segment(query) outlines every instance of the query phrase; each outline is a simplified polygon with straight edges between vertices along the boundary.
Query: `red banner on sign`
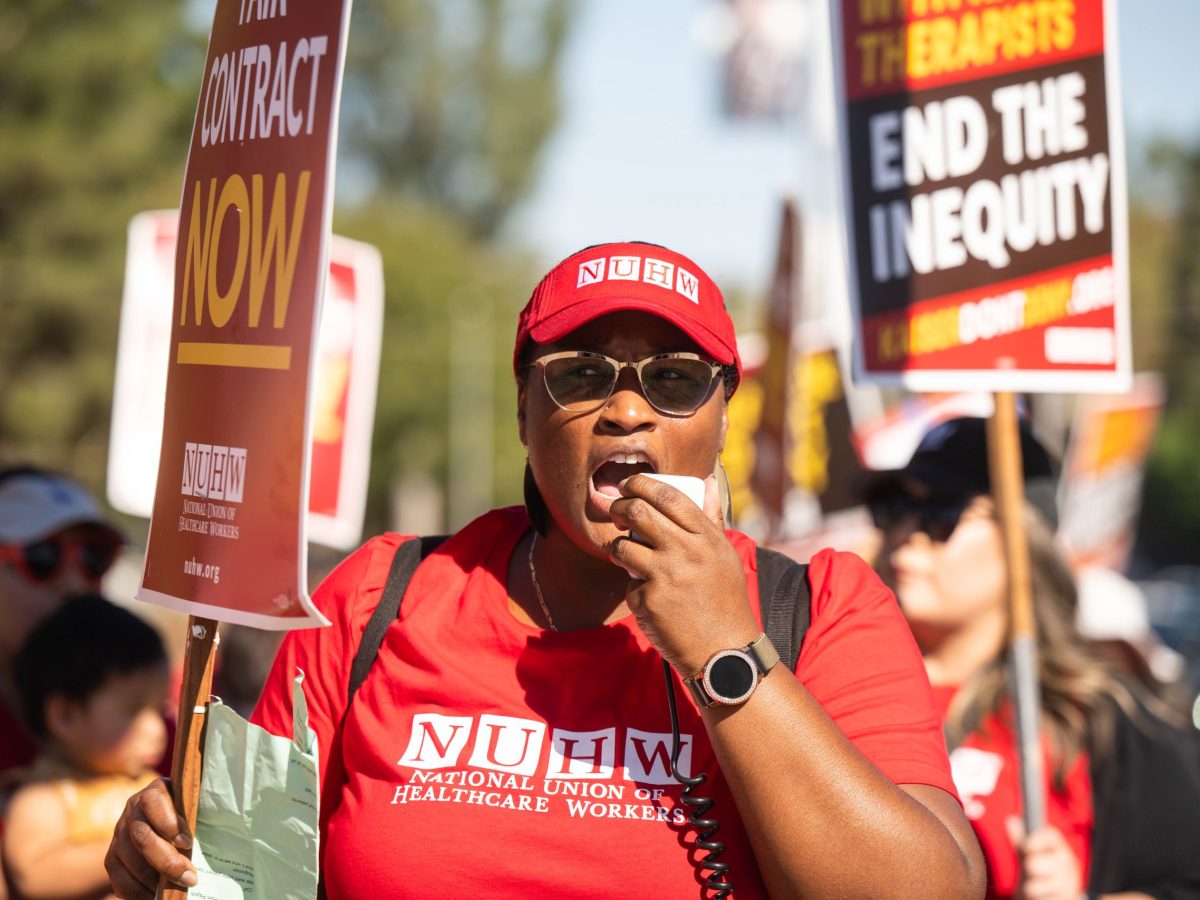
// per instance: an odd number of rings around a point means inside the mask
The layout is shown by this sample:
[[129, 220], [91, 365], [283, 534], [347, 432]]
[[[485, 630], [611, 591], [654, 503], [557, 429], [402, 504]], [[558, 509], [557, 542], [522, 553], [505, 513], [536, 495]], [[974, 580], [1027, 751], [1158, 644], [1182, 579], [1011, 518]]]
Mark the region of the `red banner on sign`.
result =
[[1101, 0], [1012, 0], [987, 3], [951, 3], [927, 0], [854, 0], [843, 4], [841, 19], [847, 96], [851, 101], [903, 91], [916, 91], [985, 78], [1100, 54], [1105, 49]]
[[205, 617], [276, 629], [324, 624], [306, 593], [304, 523], [307, 483], [310, 373], [328, 242], [336, 119], [349, 7], [341, 1], [288, 7], [219, 0], [214, 19], [184, 182], [176, 257], [172, 330], [162, 448], [141, 598]]

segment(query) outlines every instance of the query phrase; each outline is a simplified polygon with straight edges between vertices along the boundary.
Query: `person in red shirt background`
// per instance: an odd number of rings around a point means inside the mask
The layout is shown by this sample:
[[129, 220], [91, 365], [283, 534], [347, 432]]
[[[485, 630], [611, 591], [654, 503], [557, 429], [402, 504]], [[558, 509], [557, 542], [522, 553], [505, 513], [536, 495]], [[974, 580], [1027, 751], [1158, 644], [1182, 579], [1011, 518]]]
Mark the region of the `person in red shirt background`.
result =
[[[714, 471], [728, 425], [726, 405], [742, 374], [734, 329], [717, 286], [691, 259], [655, 244], [617, 243], [588, 248], [559, 263], [539, 284], [519, 319], [514, 353], [519, 437], [527, 449], [526, 506], [490, 511], [453, 535], [418, 566], [368, 677], [347, 709], [351, 663], [403, 537], [391, 533], [372, 540], [343, 563], [313, 595], [333, 627], [288, 633], [253, 718], [275, 734], [291, 735], [291, 682], [302, 668], [311, 728], [318, 734], [321, 788], [321, 871], [326, 897], [712, 897], [696, 862], [703, 856], [666, 758], [671, 742], [662, 660], [685, 699], [677, 712], [688, 772], [703, 772], [736, 896], [980, 897], [983, 883], [980, 852], [954, 792], [938, 718], [915, 644], [890, 594], [859, 558], [822, 550], [810, 563], [811, 621], [794, 674], [773, 662], [763, 630], [753, 540], [724, 528]], [[160, 872], [184, 885], [195, 884], [195, 870], [179, 849], [190, 845], [161, 780], [136, 795], [114, 833], [107, 868], [120, 898], [151, 898]], [[683, 690], [729, 650], [743, 651], [745, 685]], [[704, 478], [704, 509], [647, 473]]]
[[1026, 498], [1024, 524], [1030, 547], [1033, 603], [1036, 617], [1047, 823], [1037, 833], [1022, 835], [1019, 772], [1009, 700], [1007, 574], [1002, 541], [991, 498], [984, 419], [960, 418], [943, 422], [928, 432], [904, 469], [880, 475], [869, 488], [868, 505], [884, 540], [875, 566], [897, 597], [916, 638], [945, 723], [956, 786], [988, 861], [988, 898], [1020, 897], [1029, 900], [1070, 900], [1102, 896], [1173, 898], [1200, 898], [1200, 773], [1195, 731], [1186, 722], [1170, 723], [1171, 711], [1123, 679], [1075, 629], [1077, 596], [1072, 574], [1054, 540], [1056, 466], [1024, 421], [1020, 424]]

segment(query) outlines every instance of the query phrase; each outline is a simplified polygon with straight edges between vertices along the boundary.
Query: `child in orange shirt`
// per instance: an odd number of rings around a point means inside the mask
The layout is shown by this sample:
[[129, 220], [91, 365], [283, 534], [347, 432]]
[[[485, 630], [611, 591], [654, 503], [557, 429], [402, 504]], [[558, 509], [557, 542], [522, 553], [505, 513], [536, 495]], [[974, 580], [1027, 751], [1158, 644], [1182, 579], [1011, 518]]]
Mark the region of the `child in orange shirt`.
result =
[[43, 743], [41, 753], [12, 798], [6, 814], [2, 846], [4, 864], [12, 898], [96, 898], [111, 896], [103, 861], [115, 825], [129, 796], [152, 780], [166, 744], [166, 729], [162, 715], [168, 684], [167, 658], [159, 634], [136, 615], [94, 594], [73, 598], [35, 629], [17, 657], [15, 669], [23, 710], [31, 732]]

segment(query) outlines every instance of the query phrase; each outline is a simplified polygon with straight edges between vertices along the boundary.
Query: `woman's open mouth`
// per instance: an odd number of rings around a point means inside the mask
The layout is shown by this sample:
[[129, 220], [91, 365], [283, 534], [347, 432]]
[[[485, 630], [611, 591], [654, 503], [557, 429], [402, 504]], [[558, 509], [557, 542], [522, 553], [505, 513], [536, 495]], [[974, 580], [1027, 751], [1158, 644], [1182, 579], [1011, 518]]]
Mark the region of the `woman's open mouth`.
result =
[[612, 503], [621, 496], [619, 485], [623, 480], [635, 474], [652, 473], [657, 471], [649, 456], [641, 452], [617, 452], [609, 455], [592, 471], [590, 489], [590, 500], [606, 515]]

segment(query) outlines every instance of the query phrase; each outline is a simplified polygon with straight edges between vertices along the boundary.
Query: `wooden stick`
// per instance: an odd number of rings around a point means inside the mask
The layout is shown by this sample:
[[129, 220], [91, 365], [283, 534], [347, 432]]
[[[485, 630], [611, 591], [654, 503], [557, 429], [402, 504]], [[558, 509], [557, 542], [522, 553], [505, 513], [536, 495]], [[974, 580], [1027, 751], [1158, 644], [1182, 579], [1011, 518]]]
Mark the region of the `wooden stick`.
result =
[[988, 423], [988, 446], [993, 498], [1002, 533], [1007, 563], [1010, 610], [1011, 686], [1017, 724], [1018, 755], [1020, 760], [1024, 826], [1026, 835], [1041, 827], [1045, 820], [1044, 782], [1040, 738], [1040, 692], [1037, 670], [1036, 625], [1034, 617], [1028, 544], [1023, 525], [1024, 494], [1021, 449], [1015, 396], [1008, 392], [999, 392], [994, 395], [995, 411]]
[[[216, 648], [219, 643], [216, 620], [190, 616], [183, 665], [183, 676], [180, 693], [179, 714], [172, 765], [172, 792], [175, 805], [193, 836], [195, 831], [202, 766], [204, 725], [210, 695]], [[189, 891], [167, 883], [165, 877], [159, 881], [158, 897], [162, 900], [186, 900]]]

